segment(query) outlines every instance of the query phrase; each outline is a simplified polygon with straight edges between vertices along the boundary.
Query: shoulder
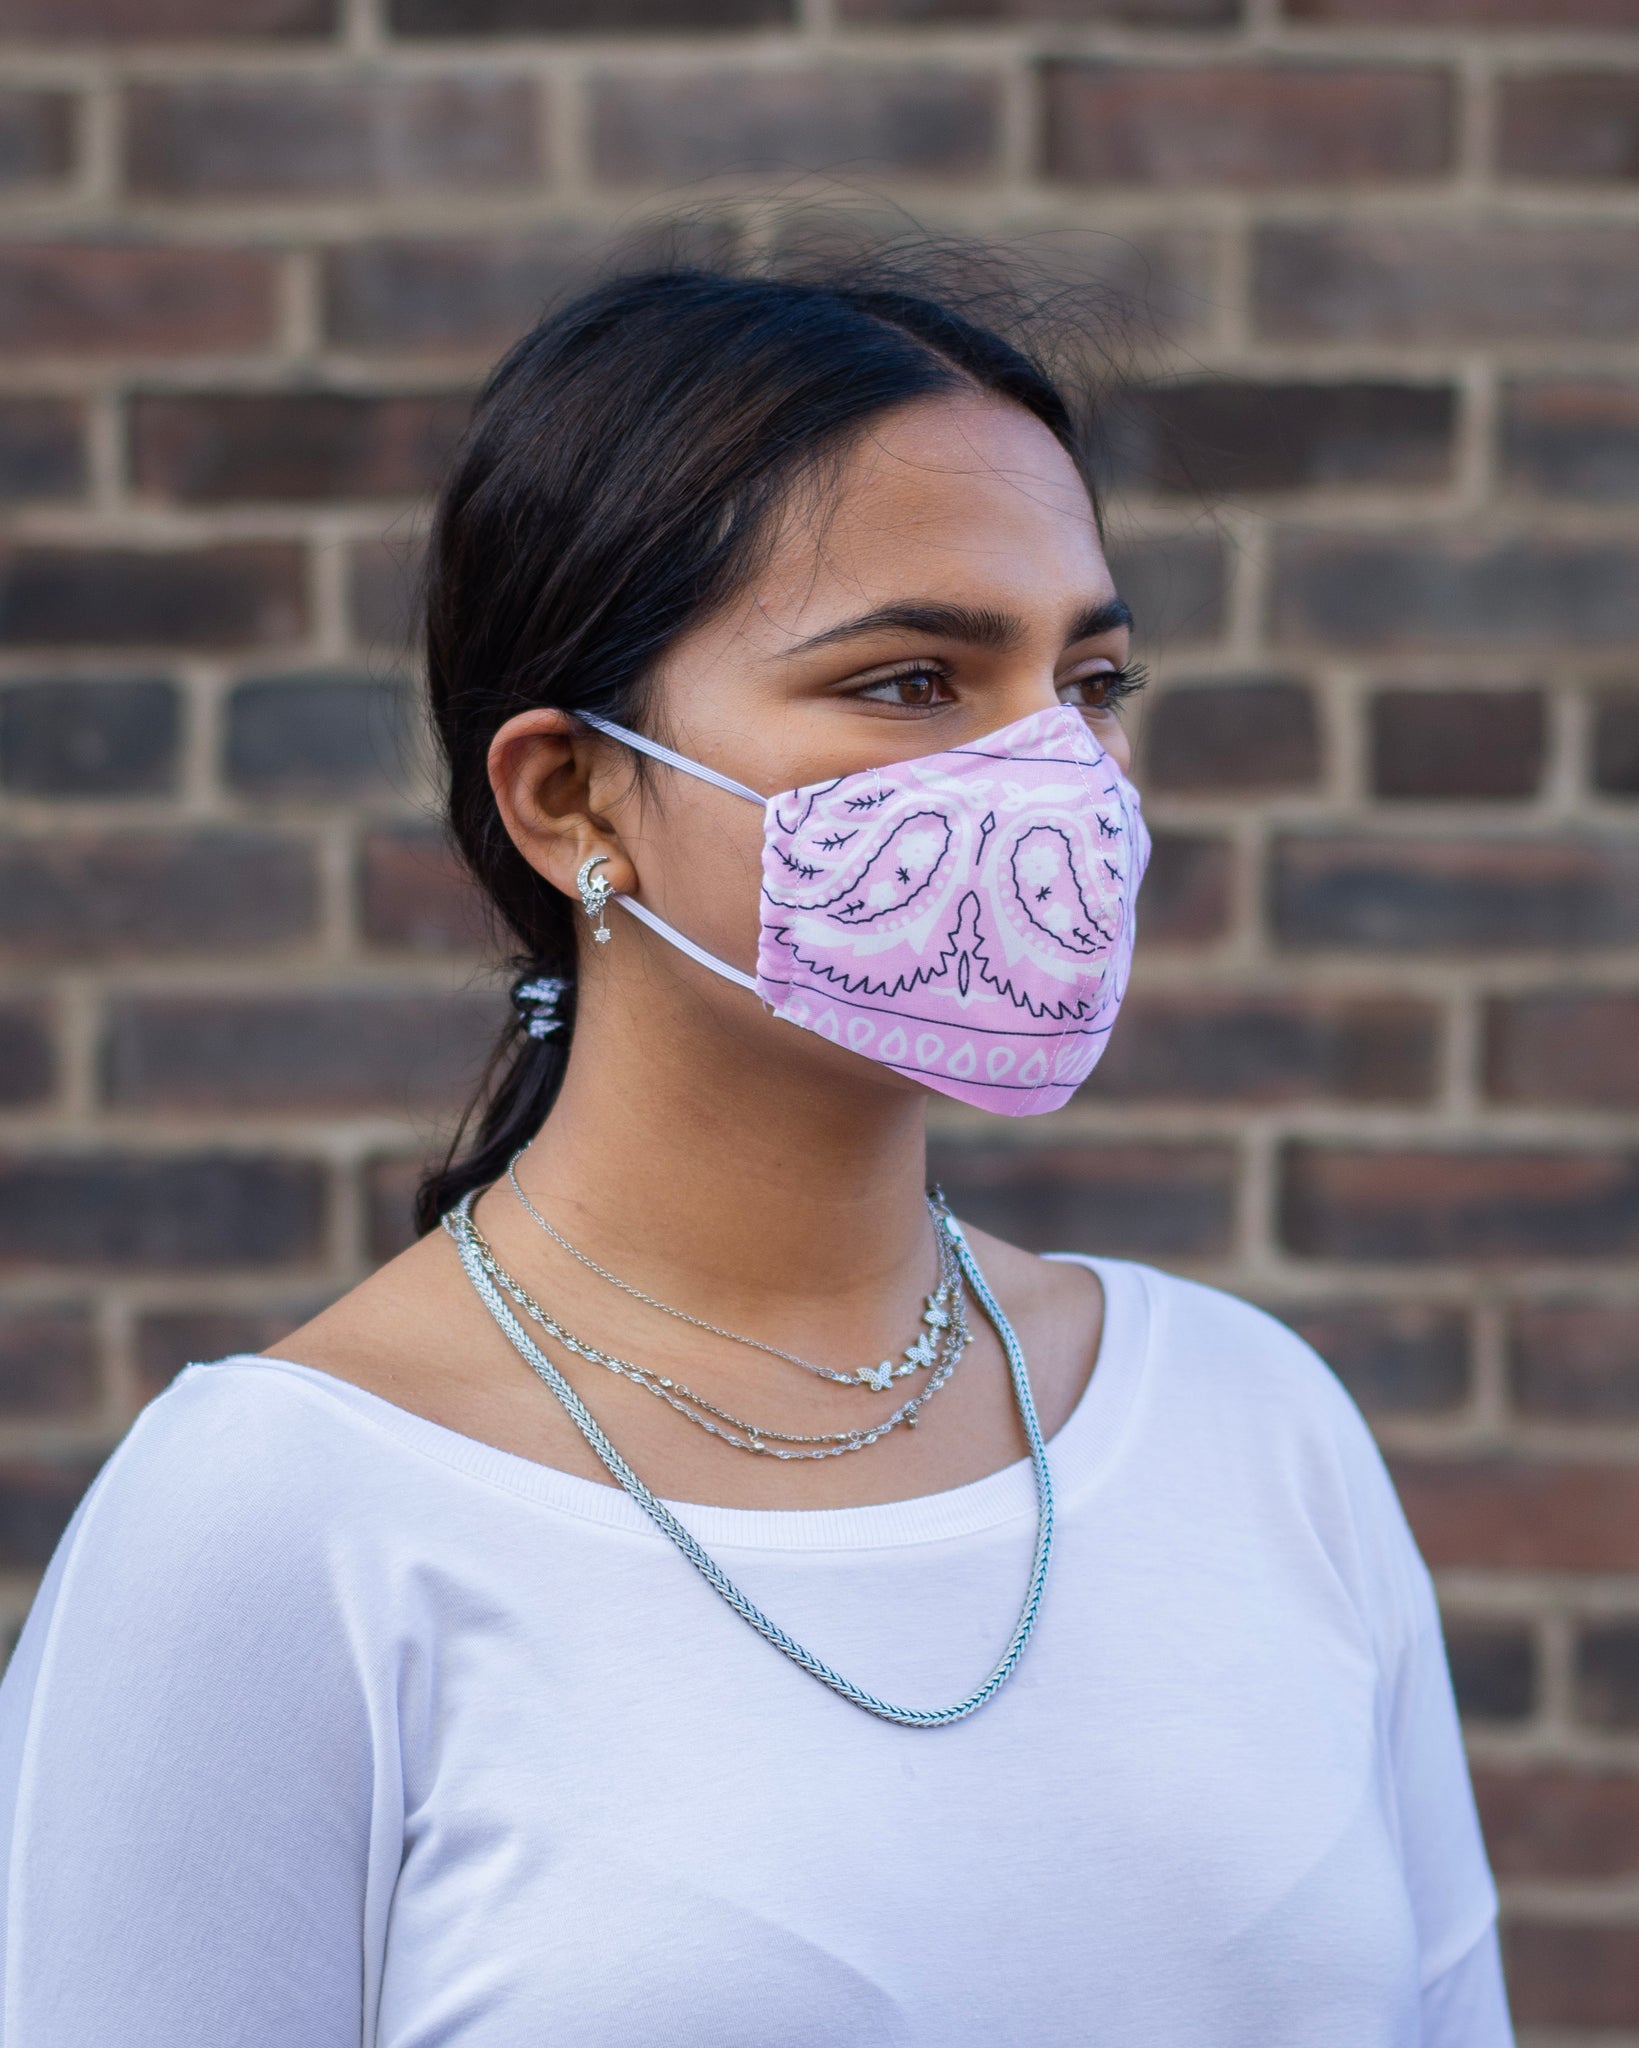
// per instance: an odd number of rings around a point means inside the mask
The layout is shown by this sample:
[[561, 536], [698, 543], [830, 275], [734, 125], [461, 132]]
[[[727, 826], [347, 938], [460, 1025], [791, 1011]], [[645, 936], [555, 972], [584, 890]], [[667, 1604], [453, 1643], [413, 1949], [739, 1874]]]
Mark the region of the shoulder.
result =
[[219, 1588], [224, 1598], [242, 1599], [252, 1588], [322, 1569], [343, 1524], [356, 1531], [361, 1498], [382, 1482], [362, 1422], [296, 1372], [246, 1359], [190, 1365], [141, 1411], [98, 1472], [64, 1540], [73, 1577], [93, 1576], [137, 1594], [143, 1583], [185, 1585], [196, 1600]]
[[0, 1748], [37, 1693], [57, 1717], [84, 1712], [89, 1675], [121, 1700], [141, 1727], [144, 1715], [221, 1733], [233, 1701], [241, 1723], [297, 1710], [303, 1700], [326, 1699], [337, 1739], [363, 1740], [360, 1702], [397, 1624], [370, 1529], [386, 1525], [358, 1503], [369, 1448], [345, 1412], [287, 1372], [265, 1371], [248, 1362], [190, 1366], [140, 1413], [88, 1488], [54, 1553], [0, 1692]]
[[143, 1475], [189, 1479], [189, 1493], [223, 1494], [242, 1501], [271, 1491], [288, 1500], [292, 1486], [303, 1493], [326, 1486], [335, 1466], [358, 1461], [360, 1421], [316, 1376], [281, 1360], [236, 1352], [216, 1361], [187, 1364], [163, 1391], [141, 1410], [104, 1471], [134, 1480]]
[[1142, 1294], [1150, 1324], [1152, 1363], [1191, 1403], [1212, 1411], [1227, 1410], [1248, 1426], [1332, 1437], [1349, 1450], [1376, 1449], [1357, 1405], [1329, 1364], [1305, 1339], [1271, 1313], [1227, 1290], [1133, 1261], [1099, 1261], [1102, 1268], [1118, 1270]]
[[1382, 1454], [1355, 1400], [1320, 1353], [1277, 1317], [1228, 1291], [1133, 1262], [1099, 1262], [1140, 1293], [1147, 1316], [1145, 1395], [1152, 1429], [1198, 1471], [1202, 1486], [1240, 1492], [1264, 1523], [1302, 1524], [1365, 1603], [1378, 1609], [1395, 1629], [1426, 1617], [1432, 1598], [1430, 1579]]

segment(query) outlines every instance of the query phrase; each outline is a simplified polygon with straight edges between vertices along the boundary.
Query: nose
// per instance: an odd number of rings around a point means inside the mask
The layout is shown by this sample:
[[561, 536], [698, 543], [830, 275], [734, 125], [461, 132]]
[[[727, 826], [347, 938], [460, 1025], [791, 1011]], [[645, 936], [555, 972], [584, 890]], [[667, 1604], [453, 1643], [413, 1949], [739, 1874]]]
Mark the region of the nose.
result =
[[[1010, 724], [1038, 712], [1067, 703], [1052, 669], [1021, 674], [1015, 687], [1005, 693], [996, 725]], [[1131, 775], [1132, 739], [1114, 705], [1073, 704], [1101, 745], [1125, 775]], [[1096, 690], [1096, 676], [1088, 679], [1085, 689]]]

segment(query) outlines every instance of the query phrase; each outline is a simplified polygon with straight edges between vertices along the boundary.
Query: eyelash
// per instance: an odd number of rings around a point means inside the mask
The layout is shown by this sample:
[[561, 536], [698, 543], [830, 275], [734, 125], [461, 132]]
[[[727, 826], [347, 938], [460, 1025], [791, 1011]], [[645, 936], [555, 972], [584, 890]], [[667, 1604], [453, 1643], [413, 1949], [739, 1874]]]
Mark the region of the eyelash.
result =
[[[1120, 668], [1109, 671], [1100, 671], [1074, 680], [1084, 684], [1099, 684], [1104, 688], [1103, 704], [1085, 708], [1105, 709], [1114, 707], [1143, 688], [1148, 680], [1148, 671], [1145, 664], [1130, 662]], [[949, 683], [949, 670], [942, 664], [923, 661], [875, 679], [852, 694], [863, 697], [866, 692], [926, 677]], [[894, 708], [913, 710], [932, 707], [902, 704]]]

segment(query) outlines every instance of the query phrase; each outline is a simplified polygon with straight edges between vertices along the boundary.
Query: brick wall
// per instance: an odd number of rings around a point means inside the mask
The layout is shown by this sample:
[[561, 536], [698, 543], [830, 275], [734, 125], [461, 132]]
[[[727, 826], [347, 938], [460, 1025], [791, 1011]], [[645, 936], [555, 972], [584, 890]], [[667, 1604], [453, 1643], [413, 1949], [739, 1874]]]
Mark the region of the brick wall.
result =
[[967, 1213], [1035, 1243], [1152, 1257], [1274, 1304], [1325, 1351], [1373, 1418], [1438, 1579], [1506, 1916], [1513, 1997], [1528, 2042], [1639, 2042], [1639, 356], [1639, 0], [1254, 0], [0, 0], [0, 483], [17, 512], [0, 571], [0, 1260], [0, 1599], [13, 1619], [97, 1458], [181, 1361], [269, 1342], [404, 1241], [407, 1188], [499, 1014], [479, 919], [439, 853], [405, 681], [401, 596], [425, 498], [476, 377], [608, 232], [684, 193], [742, 193], [745, 231], [759, 232], [758, 191], [808, 164], [890, 192], [926, 219], [993, 232], [1058, 228], [1160, 323], [1150, 374], [1112, 422], [1123, 575], [1157, 676], [1140, 753], [1158, 843], [1129, 1018], [1081, 1103], [1019, 1129], [943, 1114], [938, 1167]]

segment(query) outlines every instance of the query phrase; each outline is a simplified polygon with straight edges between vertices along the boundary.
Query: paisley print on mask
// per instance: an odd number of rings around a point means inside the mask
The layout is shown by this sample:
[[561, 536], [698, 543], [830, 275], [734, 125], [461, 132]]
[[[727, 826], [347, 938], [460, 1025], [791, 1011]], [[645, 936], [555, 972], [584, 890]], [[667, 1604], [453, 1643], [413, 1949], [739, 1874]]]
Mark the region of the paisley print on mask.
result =
[[1134, 933], [1133, 900], [1151, 851], [1136, 792], [1075, 707], [1055, 706], [962, 747], [855, 774], [768, 800], [757, 987], [780, 1016], [874, 1057], [939, 1091], [1009, 1115], [1060, 1107], [1093, 1069], [1127, 986]]

